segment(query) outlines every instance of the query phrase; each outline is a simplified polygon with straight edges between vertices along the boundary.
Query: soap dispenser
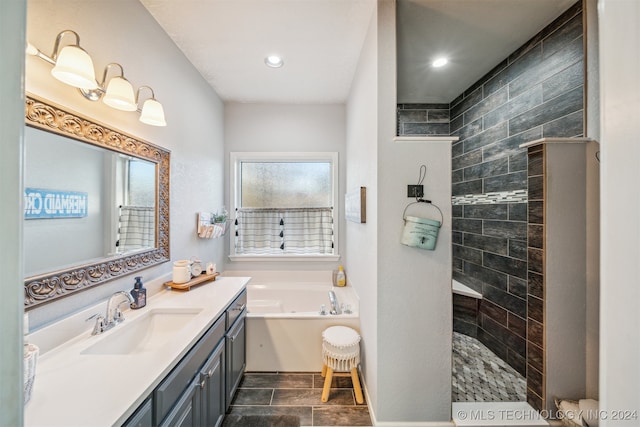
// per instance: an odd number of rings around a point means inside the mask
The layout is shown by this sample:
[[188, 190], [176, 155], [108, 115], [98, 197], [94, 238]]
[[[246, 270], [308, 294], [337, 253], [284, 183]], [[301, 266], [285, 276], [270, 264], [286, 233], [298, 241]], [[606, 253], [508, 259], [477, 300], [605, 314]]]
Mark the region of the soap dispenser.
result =
[[342, 287], [346, 286], [346, 276], [342, 265], [340, 265], [339, 268], [338, 272], [336, 276], [336, 284], [338, 287]]
[[131, 295], [134, 301], [130, 306], [133, 309], [138, 309], [144, 307], [146, 304], [146, 287], [145, 289], [141, 280], [143, 277], [139, 276], [135, 278], [134, 289], [131, 290]]

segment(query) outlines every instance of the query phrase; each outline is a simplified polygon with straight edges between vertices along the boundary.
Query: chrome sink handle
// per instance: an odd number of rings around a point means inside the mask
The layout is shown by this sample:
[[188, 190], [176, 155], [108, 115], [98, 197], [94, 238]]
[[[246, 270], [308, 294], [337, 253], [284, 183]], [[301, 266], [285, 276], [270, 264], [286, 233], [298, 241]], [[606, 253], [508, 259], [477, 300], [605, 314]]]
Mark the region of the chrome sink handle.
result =
[[113, 321], [115, 323], [119, 323], [125, 320], [124, 316], [120, 308], [121, 305], [126, 303], [129, 301], [122, 301], [116, 306], [114, 310]]
[[86, 322], [90, 320], [95, 319], [95, 323], [91, 335], [96, 335], [100, 334], [106, 330], [105, 327], [105, 317], [97, 313], [93, 314], [93, 315], [86, 319]]

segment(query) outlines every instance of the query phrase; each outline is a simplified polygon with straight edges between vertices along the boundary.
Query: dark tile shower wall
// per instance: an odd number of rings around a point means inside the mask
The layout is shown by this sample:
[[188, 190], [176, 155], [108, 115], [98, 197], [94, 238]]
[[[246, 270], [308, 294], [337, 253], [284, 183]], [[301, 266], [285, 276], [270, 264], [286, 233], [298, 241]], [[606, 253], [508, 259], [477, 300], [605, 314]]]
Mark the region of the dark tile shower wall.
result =
[[455, 331], [474, 338], [477, 338], [478, 324], [478, 313], [479, 300], [471, 297], [457, 294], [453, 294], [453, 330]]
[[[527, 299], [535, 293], [528, 288], [536, 285], [527, 282], [527, 239], [539, 239], [534, 230], [527, 230], [528, 205], [527, 200], [527, 152], [520, 144], [545, 137], [583, 137], [584, 127], [584, 69], [582, 5], [580, 0], [557, 19], [449, 104], [449, 133], [460, 138], [452, 147], [453, 239], [453, 277], [484, 295], [478, 309], [477, 338], [523, 375], [527, 372], [527, 312], [534, 307]], [[411, 105], [401, 104], [398, 108], [398, 135], [418, 135], [424, 125], [423, 135], [434, 135], [427, 123], [419, 122], [425, 116], [411, 115]]]
[[424, 135], [437, 136], [450, 135], [449, 118], [449, 104], [398, 104], [397, 109], [397, 135], [410, 136]]

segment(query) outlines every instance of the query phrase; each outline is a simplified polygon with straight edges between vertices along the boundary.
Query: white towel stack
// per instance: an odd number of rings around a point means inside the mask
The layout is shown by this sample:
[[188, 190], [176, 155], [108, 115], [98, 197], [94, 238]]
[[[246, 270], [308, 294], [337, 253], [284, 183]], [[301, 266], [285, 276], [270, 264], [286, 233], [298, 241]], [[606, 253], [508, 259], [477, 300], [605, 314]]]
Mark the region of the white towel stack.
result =
[[38, 356], [39, 352], [39, 348], [32, 344], [25, 344], [24, 347], [24, 404], [26, 405], [30, 399], [32, 392], [35, 378], [36, 366]]

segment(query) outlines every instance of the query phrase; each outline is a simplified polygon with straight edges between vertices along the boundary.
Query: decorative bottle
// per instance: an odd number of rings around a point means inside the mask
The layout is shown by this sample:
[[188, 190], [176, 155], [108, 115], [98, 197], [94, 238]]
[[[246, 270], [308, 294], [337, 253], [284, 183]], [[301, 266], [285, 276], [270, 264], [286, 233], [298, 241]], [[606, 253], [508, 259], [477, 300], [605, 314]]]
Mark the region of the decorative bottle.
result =
[[132, 309], [138, 309], [144, 307], [146, 304], [146, 287], [145, 289], [141, 280], [143, 277], [139, 276], [135, 278], [134, 288], [131, 291], [131, 295], [133, 298], [134, 302], [130, 305]]
[[344, 271], [343, 266], [340, 265], [338, 271], [336, 278], [336, 285], [340, 287], [342, 287], [346, 286], [346, 276]]

